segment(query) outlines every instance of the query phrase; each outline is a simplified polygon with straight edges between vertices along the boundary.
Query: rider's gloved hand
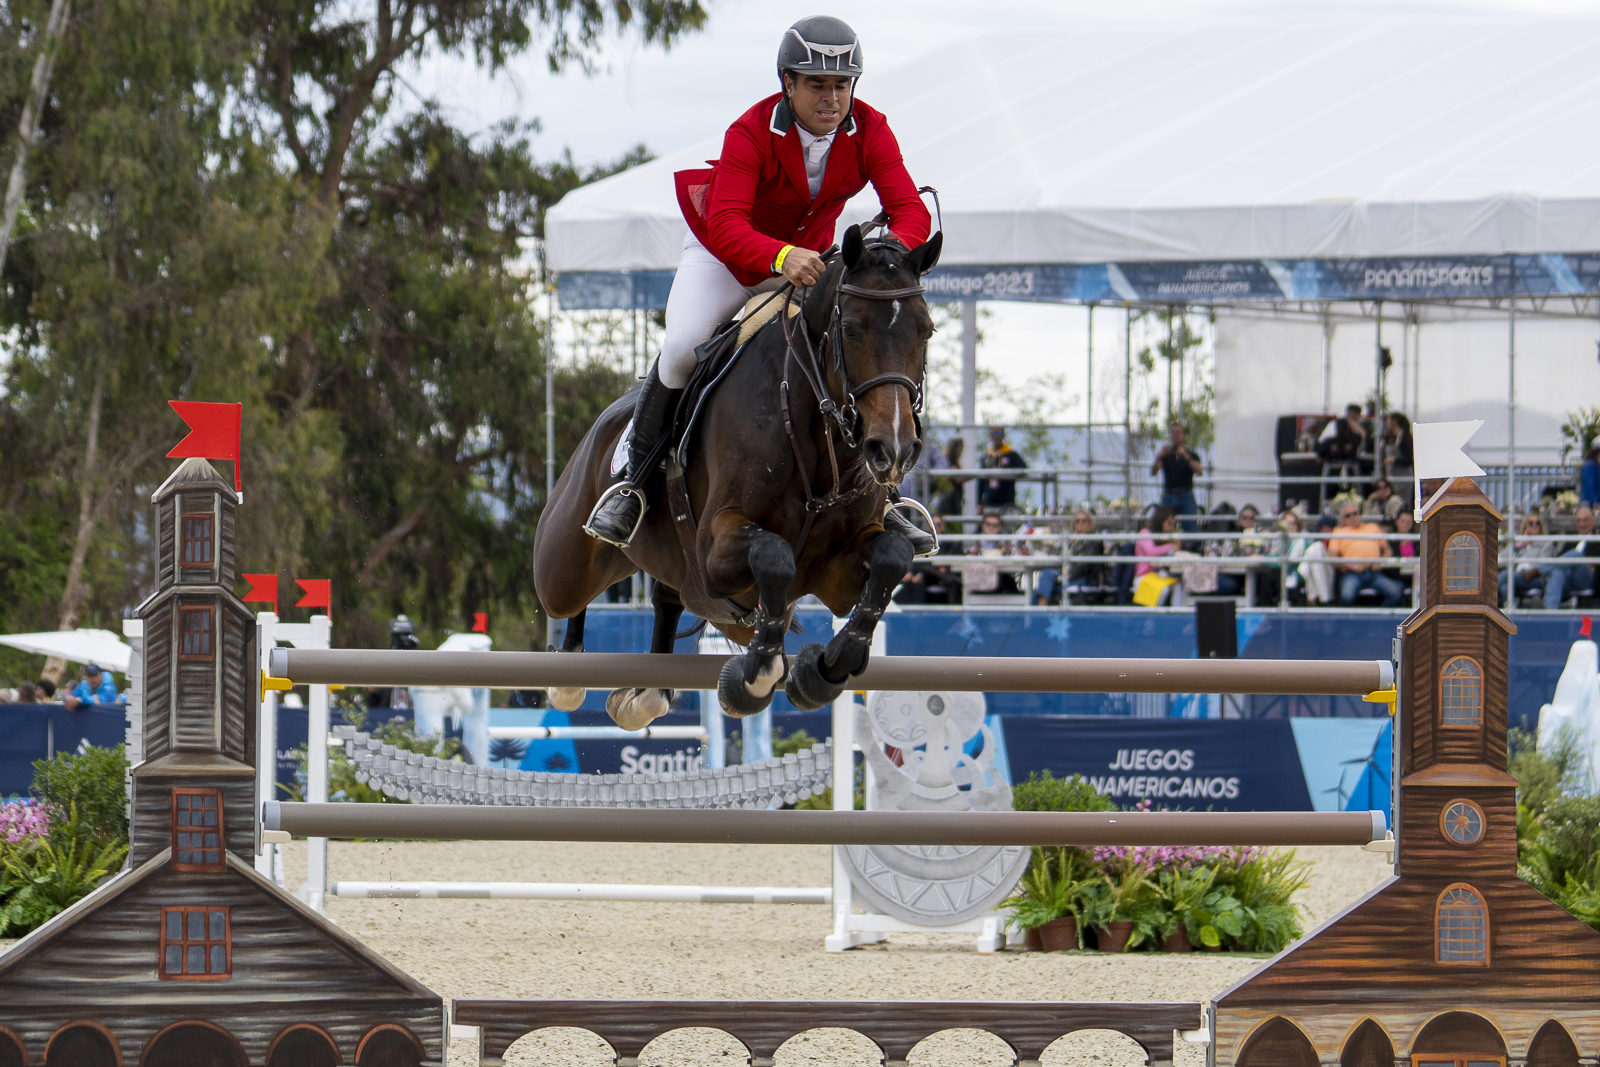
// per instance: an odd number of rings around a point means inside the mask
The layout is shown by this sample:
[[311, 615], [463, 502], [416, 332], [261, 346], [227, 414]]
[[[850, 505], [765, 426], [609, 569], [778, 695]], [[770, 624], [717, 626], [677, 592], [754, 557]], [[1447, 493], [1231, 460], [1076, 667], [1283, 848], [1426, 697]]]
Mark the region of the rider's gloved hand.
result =
[[819, 254], [809, 249], [794, 247], [788, 250], [782, 265], [782, 275], [797, 287], [809, 287], [820, 281], [827, 265]]

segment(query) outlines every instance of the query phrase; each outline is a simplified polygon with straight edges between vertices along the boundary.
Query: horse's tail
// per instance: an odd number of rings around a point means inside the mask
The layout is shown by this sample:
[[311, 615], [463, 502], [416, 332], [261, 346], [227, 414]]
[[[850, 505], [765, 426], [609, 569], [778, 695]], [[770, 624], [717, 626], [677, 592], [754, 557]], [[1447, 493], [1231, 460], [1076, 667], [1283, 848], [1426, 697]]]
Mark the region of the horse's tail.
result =
[[683, 630], [676, 633], [675, 638], [679, 640], [699, 635], [703, 632], [708, 624], [707, 620], [703, 619], [698, 619], [695, 624]]

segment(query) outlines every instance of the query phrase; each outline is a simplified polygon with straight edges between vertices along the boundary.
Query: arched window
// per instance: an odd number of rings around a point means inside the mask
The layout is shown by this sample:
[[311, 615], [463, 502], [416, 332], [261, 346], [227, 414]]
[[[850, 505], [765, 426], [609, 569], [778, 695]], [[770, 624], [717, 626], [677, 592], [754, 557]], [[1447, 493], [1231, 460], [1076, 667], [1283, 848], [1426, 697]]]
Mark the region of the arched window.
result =
[[1486, 965], [1488, 961], [1488, 915], [1482, 899], [1470, 886], [1458, 884], [1447, 888], [1439, 897], [1436, 910], [1436, 961], [1440, 963]]
[[1482, 670], [1475, 661], [1467, 657], [1455, 657], [1446, 662], [1440, 676], [1440, 695], [1441, 723], [1446, 726], [1466, 726], [1475, 727], [1481, 725], [1483, 701]]
[[1446, 544], [1444, 572], [1444, 591], [1448, 593], [1457, 592], [1476, 592], [1481, 586], [1481, 545], [1477, 537], [1470, 533], [1461, 532], [1452, 536]]

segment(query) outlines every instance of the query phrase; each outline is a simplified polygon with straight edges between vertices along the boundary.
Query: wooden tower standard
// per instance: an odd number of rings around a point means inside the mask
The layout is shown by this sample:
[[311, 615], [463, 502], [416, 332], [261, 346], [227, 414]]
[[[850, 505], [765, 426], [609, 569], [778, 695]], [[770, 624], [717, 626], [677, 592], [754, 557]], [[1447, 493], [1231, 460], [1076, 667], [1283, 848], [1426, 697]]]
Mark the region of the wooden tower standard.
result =
[[257, 795], [254, 766], [260, 694], [254, 617], [234, 593], [236, 493], [204, 459], [188, 459], [155, 493], [158, 550], [157, 589], [138, 609], [144, 624], [143, 762], [133, 768], [131, 847], [128, 868], [0, 956], [0, 1067], [42, 1063], [92, 1067], [250, 1067], [414, 1066], [443, 1064], [445, 1024], [442, 999], [255, 871]]
[[1575, 1067], [1595, 1064], [1600, 1045], [1600, 935], [1517, 878], [1515, 780], [1507, 771], [1508, 643], [1516, 628], [1497, 607], [1498, 512], [1473, 481], [1458, 478], [1425, 511], [1416, 609], [1400, 628], [1395, 800], [1397, 849], [1394, 877], [1219, 996], [1214, 1005], [1212, 1063], [1245, 1067], [1424, 1067]]

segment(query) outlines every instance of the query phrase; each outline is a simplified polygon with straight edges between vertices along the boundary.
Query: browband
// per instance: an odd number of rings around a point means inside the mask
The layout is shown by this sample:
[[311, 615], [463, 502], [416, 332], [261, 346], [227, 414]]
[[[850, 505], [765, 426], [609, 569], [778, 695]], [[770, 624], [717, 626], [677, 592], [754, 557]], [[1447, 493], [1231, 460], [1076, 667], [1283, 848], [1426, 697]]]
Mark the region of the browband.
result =
[[898, 299], [915, 296], [924, 295], [926, 291], [924, 286], [920, 284], [910, 287], [888, 290], [880, 290], [868, 289], [841, 282], [837, 287], [837, 291], [861, 298], [883, 300]]

